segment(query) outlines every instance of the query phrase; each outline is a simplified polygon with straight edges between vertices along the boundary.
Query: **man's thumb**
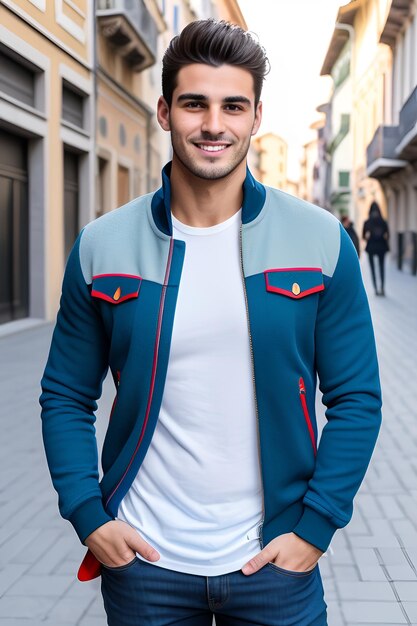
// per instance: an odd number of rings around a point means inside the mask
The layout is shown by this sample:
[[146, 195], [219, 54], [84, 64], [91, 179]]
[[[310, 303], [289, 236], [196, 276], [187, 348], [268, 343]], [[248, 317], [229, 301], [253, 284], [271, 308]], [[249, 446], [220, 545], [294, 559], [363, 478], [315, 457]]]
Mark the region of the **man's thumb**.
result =
[[136, 530], [132, 529], [133, 530], [129, 534], [125, 539], [129, 546], [132, 550], [138, 553], [144, 558], [152, 562], [159, 560], [160, 556], [158, 552], [149, 544], [144, 540]]
[[256, 572], [266, 565], [267, 563], [271, 561], [271, 554], [270, 550], [266, 547], [254, 557], [242, 568], [242, 572], [246, 575], [250, 575]]

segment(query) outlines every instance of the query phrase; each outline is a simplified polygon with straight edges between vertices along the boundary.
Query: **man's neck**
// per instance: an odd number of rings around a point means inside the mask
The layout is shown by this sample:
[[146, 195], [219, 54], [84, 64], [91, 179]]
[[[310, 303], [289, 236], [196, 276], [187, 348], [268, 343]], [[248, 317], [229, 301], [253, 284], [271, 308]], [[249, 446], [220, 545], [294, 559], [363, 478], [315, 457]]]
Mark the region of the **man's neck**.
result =
[[243, 197], [242, 186], [246, 176], [246, 162], [244, 161], [232, 172], [227, 176], [221, 179], [213, 180], [202, 179], [192, 174], [174, 158], [170, 176], [171, 188], [171, 209], [174, 216], [183, 223], [195, 227], [210, 227], [225, 221], [237, 212], [241, 208]]

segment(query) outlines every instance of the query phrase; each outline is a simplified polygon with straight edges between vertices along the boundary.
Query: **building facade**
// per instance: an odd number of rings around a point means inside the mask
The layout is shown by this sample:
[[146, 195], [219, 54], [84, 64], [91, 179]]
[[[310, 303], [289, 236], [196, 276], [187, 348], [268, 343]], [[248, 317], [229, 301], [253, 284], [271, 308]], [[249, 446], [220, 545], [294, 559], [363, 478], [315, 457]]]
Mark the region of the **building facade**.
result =
[[81, 224], [93, 219], [95, 206], [94, 189], [95, 164], [94, 151], [95, 121], [94, 96], [94, 17], [88, 0], [54, 0], [4, 0], [0, 6], [0, 262], [2, 270], [0, 285], [0, 324], [26, 318], [52, 318], [55, 312], [60, 293], [60, 285], [66, 257]]
[[256, 174], [259, 181], [266, 185], [285, 190], [287, 181], [287, 170], [288, 148], [287, 144], [281, 137], [271, 132], [255, 138], [252, 142], [258, 156], [257, 161]]
[[324, 61], [321, 74], [330, 74], [333, 79], [333, 92], [331, 100], [330, 126], [331, 130], [326, 149], [326, 157], [330, 164], [330, 208], [339, 215], [347, 213], [360, 231], [368, 213], [371, 202], [376, 200], [386, 215], [386, 201], [381, 185], [367, 174], [366, 149], [376, 129], [387, 116], [387, 86], [391, 78], [392, 57], [389, 47], [379, 40], [387, 10], [388, 0], [353, 0], [339, 8], [334, 30]]
[[317, 133], [317, 155], [316, 162], [314, 163], [312, 176], [313, 180], [313, 189], [312, 194], [317, 205], [327, 210], [331, 211], [331, 160], [326, 146], [330, 145], [332, 139], [331, 116], [331, 103], [326, 103], [317, 107], [317, 111], [322, 116], [309, 127]]
[[[352, 40], [353, 33], [344, 44], [340, 51], [331, 45], [321, 71], [321, 75], [331, 75], [333, 82], [333, 92], [331, 102], [327, 115], [329, 126], [329, 131], [325, 148], [324, 161], [330, 163], [329, 174], [329, 186], [326, 202], [331, 212], [339, 216], [348, 215], [354, 220], [354, 208], [352, 200], [352, 194], [350, 177], [353, 158], [353, 144], [351, 126], [351, 118], [353, 102], [353, 83], [351, 73]], [[341, 24], [336, 30], [344, 30]], [[339, 38], [335, 39], [339, 43]]]
[[154, 0], [146, 2], [138, 0], [134, 3], [121, 0], [97, 0], [96, 18], [97, 32], [96, 38], [97, 50], [97, 123], [96, 163], [97, 216], [124, 204], [134, 197], [148, 192], [157, 185], [162, 157], [158, 143], [153, 140], [156, 132], [155, 107], [157, 98], [156, 89], [156, 77], [153, 71], [160, 51], [158, 45], [160, 37], [168, 28], [162, 12], [162, 6]]
[[391, 0], [379, 41], [391, 48], [393, 59], [393, 67], [391, 79], [387, 86], [387, 105], [383, 123], [378, 126], [372, 139], [367, 148], [367, 174], [381, 184], [386, 199], [391, 237], [390, 242], [392, 254], [396, 257], [398, 266], [417, 276], [417, 14], [417, 0]]
[[302, 155], [300, 163], [300, 176], [298, 190], [298, 196], [302, 199], [315, 204], [319, 204], [319, 200], [316, 196], [317, 192], [317, 186], [316, 182], [317, 178], [318, 144], [318, 139], [313, 139], [302, 146]]

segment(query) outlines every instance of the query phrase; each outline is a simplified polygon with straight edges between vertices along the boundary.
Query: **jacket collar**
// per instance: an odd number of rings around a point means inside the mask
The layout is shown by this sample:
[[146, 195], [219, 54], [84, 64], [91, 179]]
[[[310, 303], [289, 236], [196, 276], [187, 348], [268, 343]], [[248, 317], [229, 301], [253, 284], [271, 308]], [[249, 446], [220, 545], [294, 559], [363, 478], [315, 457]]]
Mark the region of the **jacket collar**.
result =
[[[155, 224], [166, 235], [172, 236], [172, 226], [170, 201], [171, 195], [170, 175], [171, 169], [171, 161], [162, 169], [162, 185], [154, 194], [152, 201], [152, 213]], [[247, 167], [247, 172], [243, 187], [242, 222], [244, 224], [251, 222], [258, 216], [262, 209], [265, 201], [266, 194], [265, 187], [255, 179]]]

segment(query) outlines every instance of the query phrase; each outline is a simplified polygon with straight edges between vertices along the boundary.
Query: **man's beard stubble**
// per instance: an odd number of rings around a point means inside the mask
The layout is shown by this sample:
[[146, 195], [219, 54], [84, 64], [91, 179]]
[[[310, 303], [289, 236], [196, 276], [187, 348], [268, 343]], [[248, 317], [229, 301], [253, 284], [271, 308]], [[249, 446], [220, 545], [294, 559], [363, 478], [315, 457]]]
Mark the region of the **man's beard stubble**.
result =
[[[235, 158], [231, 161], [222, 166], [216, 168], [200, 166], [187, 155], [186, 151], [179, 148], [180, 144], [176, 139], [176, 132], [171, 127], [171, 142], [174, 155], [185, 169], [189, 171], [193, 175], [204, 180], [219, 180], [228, 176], [238, 167], [246, 157], [250, 146], [250, 136], [240, 150], [235, 154]], [[222, 141], [218, 138], [207, 138], [200, 140], [202, 144], [205, 141]], [[217, 157], [213, 157], [209, 162], [214, 163]], [[227, 150], [232, 149], [233, 143]]]

